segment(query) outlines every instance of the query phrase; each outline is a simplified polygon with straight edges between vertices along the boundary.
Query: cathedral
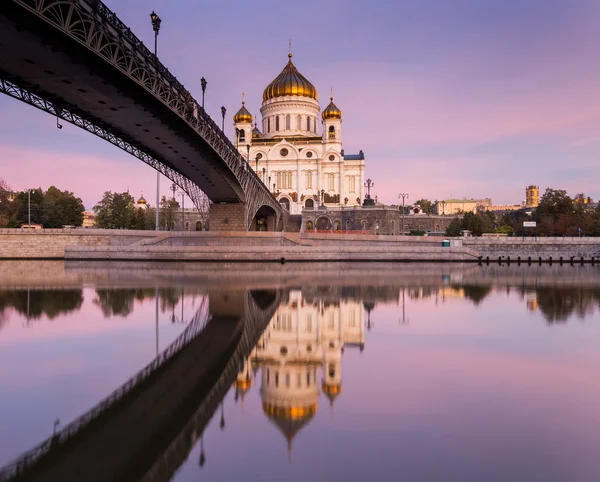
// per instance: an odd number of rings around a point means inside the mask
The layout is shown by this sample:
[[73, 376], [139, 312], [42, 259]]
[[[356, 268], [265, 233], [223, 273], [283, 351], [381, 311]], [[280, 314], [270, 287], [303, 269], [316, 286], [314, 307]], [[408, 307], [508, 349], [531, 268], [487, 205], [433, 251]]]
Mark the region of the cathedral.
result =
[[[364, 176], [364, 155], [362, 151], [357, 154], [346, 154], [342, 146], [341, 128], [342, 124], [342, 111], [334, 104], [332, 96], [326, 108], [321, 112], [317, 90], [294, 66], [290, 52], [287, 64], [282, 71], [263, 91], [260, 127], [246, 107], [243, 98], [241, 107], [234, 117], [235, 143], [239, 151], [280, 203], [291, 214], [301, 214], [303, 210], [311, 210], [319, 207], [336, 208], [360, 206], [363, 198]], [[321, 120], [321, 133], [319, 133], [319, 116]]]

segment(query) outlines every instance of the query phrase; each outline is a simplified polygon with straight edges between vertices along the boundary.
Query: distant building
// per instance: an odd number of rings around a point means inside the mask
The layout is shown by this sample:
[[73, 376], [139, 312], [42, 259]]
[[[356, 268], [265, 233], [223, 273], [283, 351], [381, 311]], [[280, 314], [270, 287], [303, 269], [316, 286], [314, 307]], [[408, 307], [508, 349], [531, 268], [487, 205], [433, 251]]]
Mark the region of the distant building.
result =
[[[438, 215], [452, 216], [457, 214], [469, 212], [476, 213], [480, 208], [482, 200], [468, 199], [464, 198], [462, 199], [451, 199], [437, 202], [434, 206], [434, 213]], [[491, 199], [489, 201], [491, 205]]]
[[539, 186], [531, 185], [526, 188], [526, 195], [525, 206], [531, 208], [538, 207], [539, 203]]
[[522, 209], [523, 209], [523, 205], [492, 205], [486, 208], [487, 211], [498, 212], [507, 212], [516, 211]]
[[142, 193], [142, 196], [137, 200], [136, 204], [136, 208], [140, 208], [146, 210], [148, 207], [147, 201], [145, 199]]
[[85, 228], [94, 228], [96, 224], [96, 216], [94, 212], [88, 211], [84, 211], [83, 216], [83, 220], [82, 227]]

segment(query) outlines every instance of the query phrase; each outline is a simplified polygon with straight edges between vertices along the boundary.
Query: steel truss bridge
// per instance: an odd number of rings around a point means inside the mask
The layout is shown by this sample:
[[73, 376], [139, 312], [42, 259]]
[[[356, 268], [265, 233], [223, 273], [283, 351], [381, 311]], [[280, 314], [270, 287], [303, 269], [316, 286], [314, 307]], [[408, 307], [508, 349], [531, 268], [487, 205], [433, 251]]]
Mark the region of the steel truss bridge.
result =
[[275, 230], [282, 230], [285, 222], [285, 211], [222, 131], [186, 89], [114, 13], [99, 0], [1, 0], [0, 8], [0, 92], [35, 107], [98, 136], [150, 165], [179, 186], [200, 210], [206, 195], [214, 204], [238, 204], [243, 206], [244, 229], [250, 229], [256, 216], [273, 216]]

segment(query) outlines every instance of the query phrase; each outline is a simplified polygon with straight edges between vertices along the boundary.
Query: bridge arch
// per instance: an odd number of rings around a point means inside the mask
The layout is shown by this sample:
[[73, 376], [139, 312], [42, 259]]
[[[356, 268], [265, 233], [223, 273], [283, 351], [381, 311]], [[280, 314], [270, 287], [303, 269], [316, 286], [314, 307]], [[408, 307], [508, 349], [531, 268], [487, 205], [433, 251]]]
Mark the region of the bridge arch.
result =
[[282, 230], [283, 217], [269, 205], [262, 205], [257, 210], [253, 217], [248, 231], [277, 231]]

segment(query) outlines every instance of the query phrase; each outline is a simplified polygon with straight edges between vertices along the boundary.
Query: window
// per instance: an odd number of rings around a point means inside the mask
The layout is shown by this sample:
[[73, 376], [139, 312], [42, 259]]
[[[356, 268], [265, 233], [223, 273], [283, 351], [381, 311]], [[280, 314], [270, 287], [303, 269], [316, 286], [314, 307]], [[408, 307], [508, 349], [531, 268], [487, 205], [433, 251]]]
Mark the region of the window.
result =
[[301, 130], [302, 119], [301, 115], [298, 115], [296, 119], [296, 128], [297, 130]]
[[277, 372], [275, 372], [275, 387], [278, 387], [279, 381], [279, 373]]
[[306, 378], [306, 382], [307, 386], [310, 386], [310, 372], [307, 372]]
[[287, 189], [292, 189], [292, 185], [293, 175], [292, 171], [288, 171], [287, 174], [288, 177], [287, 182]]
[[305, 182], [306, 186], [304, 186], [308, 189], [312, 189], [312, 173], [311, 171], [307, 171], [305, 174], [306, 177]]
[[286, 387], [289, 388], [290, 386], [290, 374], [288, 373], [286, 373]]
[[280, 205], [286, 210], [289, 212], [290, 208], [290, 200], [284, 197], [279, 200]]
[[291, 118], [289, 114], [287, 114], [285, 119], [286, 125], [286, 130], [290, 130], [291, 128]]
[[270, 133], [271, 131], [271, 119], [269, 116], [267, 119], [267, 132]]
[[334, 226], [334, 230], [337, 231], [341, 231], [341, 224], [339, 220], [337, 221], [335, 221]]
[[270, 369], [267, 368], [267, 385], [271, 384], [270, 383]]
[[241, 142], [245, 141], [245, 131], [244, 129], [240, 129], [238, 130], [239, 136], [239, 141]]
[[329, 191], [333, 191], [335, 188], [335, 174], [331, 173], [329, 173], [325, 176], [327, 176], [328, 189]]
[[356, 177], [354, 176], [348, 176], [347, 180], [347, 184], [348, 192], [351, 193], [356, 193]]
[[312, 231], [314, 229], [313, 226], [313, 222], [311, 221], [307, 221], [306, 228], [307, 231]]
[[280, 129], [280, 127], [279, 116], [275, 116], [275, 131], [279, 131]]
[[[314, 209], [314, 200], [312, 199], [307, 199], [305, 203], [305, 208], [308, 209]], [[312, 223], [311, 224], [312, 226]]]
[[312, 130], [310, 128], [311, 124], [311, 120], [310, 116], [307, 116], [307, 131], [308, 131]]
[[297, 387], [300, 388], [301, 386], [301, 374], [298, 373], [297, 376]]
[[305, 331], [310, 332], [312, 331], [312, 315], [310, 314], [306, 314], [306, 320]]
[[335, 137], [335, 130], [334, 126], [330, 126], [328, 131], [329, 133], [329, 139], [334, 139]]
[[314, 117], [313, 120], [313, 127], [314, 133], [317, 133], [317, 129], [318, 121], [316, 117]]

